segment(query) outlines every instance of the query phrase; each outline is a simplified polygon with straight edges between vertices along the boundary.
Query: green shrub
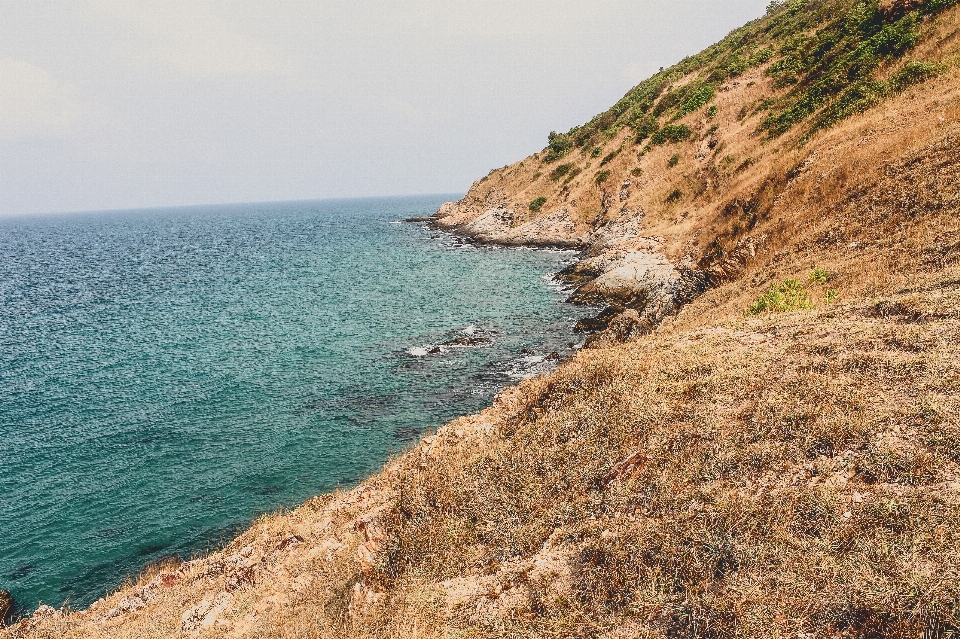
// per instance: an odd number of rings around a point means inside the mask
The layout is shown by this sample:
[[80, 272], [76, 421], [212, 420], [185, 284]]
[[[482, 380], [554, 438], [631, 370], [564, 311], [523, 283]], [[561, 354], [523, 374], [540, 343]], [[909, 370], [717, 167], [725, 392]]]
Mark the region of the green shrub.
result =
[[924, 13], [931, 14], [947, 9], [957, 4], [960, 0], [928, 0], [928, 1], [923, 9]]
[[578, 175], [583, 171], [580, 167], [575, 167], [570, 170], [565, 179], [563, 183], [564, 187], [568, 184]]
[[637, 166], [639, 167], [635, 167], [631, 170], [630, 174], [635, 177], [639, 177], [643, 175], [643, 171], [642, 167]]
[[600, 162], [600, 166], [604, 166], [614, 159], [620, 153], [621, 149], [618, 148], [606, 155]]
[[542, 206], [546, 203], [547, 199], [546, 197], [540, 196], [529, 203], [529, 209], [534, 212], [539, 212], [542, 208]]
[[900, 93], [910, 86], [927, 80], [937, 75], [940, 71], [940, 67], [934, 63], [912, 61], [891, 75], [887, 83], [888, 91], [894, 93]]
[[711, 119], [713, 119], [718, 113], [719, 109], [717, 105], [713, 103], [709, 108], [707, 112], [707, 117]]
[[666, 125], [651, 136], [651, 144], [659, 146], [668, 143], [666, 142], [677, 143], [689, 139], [692, 135], [692, 130], [685, 125], [674, 125]]
[[698, 110], [706, 105], [713, 100], [716, 94], [714, 86], [708, 83], [704, 83], [692, 88], [685, 96], [674, 118], [676, 120], [681, 118], [688, 114]]
[[772, 47], [768, 46], [753, 53], [748, 60], [748, 63], [751, 67], [758, 66], [767, 62], [773, 57], [774, 51]]
[[[539, 156], [547, 163], [563, 157], [571, 146], [592, 151], [605, 135], [608, 140], [627, 125], [636, 131], [636, 144], [642, 144], [659, 130], [658, 118], [669, 114], [672, 122], [707, 105], [722, 81], [764, 64], [775, 88], [787, 88], [787, 93], [768, 100], [761, 109], [770, 111], [758, 129], [769, 137], [778, 136], [817, 113], [855, 85], [859, 87], [846, 96], [843, 105], [818, 122], [821, 127], [873, 103], [873, 97], [882, 96], [928, 78], [929, 69], [911, 68], [889, 83], [887, 93], [867, 94], [879, 68], [897, 59], [916, 45], [920, 35], [920, 15], [932, 15], [958, 4], [959, 0], [927, 0], [915, 3], [920, 8], [906, 15], [880, 11], [878, 0], [789, 0], [771, 2], [766, 16], [735, 31], [716, 44], [639, 83], [609, 109], [551, 141], [550, 148]], [[694, 73], [696, 80], [679, 86], [678, 82]], [[654, 145], [676, 140], [662, 134]], [[741, 120], [757, 110], [752, 107], [741, 112]]]
[[559, 134], [555, 132], [550, 132], [548, 136], [549, 147], [543, 161], [549, 163], [557, 160], [565, 155], [573, 145], [573, 143], [569, 136], [565, 134]]
[[799, 281], [791, 278], [785, 280], [779, 284], [772, 287], [753, 304], [749, 308], [749, 313], [754, 315], [766, 312], [782, 312], [813, 308], [807, 292]]
[[573, 167], [573, 163], [565, 163], [559, 165], [551, 172], [549, 176], [551, 180], [555, 182], [559, 180], [570, 171]]
[[591, 158], [595, 158], [600, 156], [602, 152], [602, 147], [600, 146], [596, 146], [591, 153]]
[[668, 195], [666, 199], [666, 203], [672, 203], [680, 201], [683, 197], [683, 193], [679, 189], [675, 189]]
[[727, 75], [730, 77], [735, 77], [741, 75], [749, 69], [749, 63], [738, 55], [732, 58], [726, 69]]
[[856, 83], [844, 91], [837, 99], [832, 102], [818, 114], [808, 134], [828, 127], [852, 115], [863, 112], [878, 103], [886, 95], [886, 88], [883, 82], [874, 82]]
[[827, 127], [851, 115], [868, 109], [892, 91], [900, 90], [914, 81], [921, 81], [929, 77], [931, 69], [912, 66], [886, 83], [874, 79], [877, 69], [885, 62], [897, 59], [916, 45], [920, 37], [920, 18], [916, 11], [898, 18], [882, 13], [876, 3], [860, 2], [844, 15], [828, 23], [816, 33], [807, 35], [801, 33], [785, 39], [780, 51], [780, 58], [771, 64], [765, 73], [774, 79], [774, 88], [798, 84], [762, 122], [760, 129], [770, 137], [781, 135], [797, 124], [826, 107], [818, 116], [808, 133]]
[[659, 117], [675, 107], [681, 102], [688, 88], [687, 86], [669, 91], [660, 98], [654, 107], [652, 113], [653, 117]]
[[595, 173], [594, 179], [596, 184], [599, 185], [608, 180], [611, 174], [611, 170], [602, 170]]
[[810, 281], [820, 285], [825, 284], [831, 279], [831, 275], [826, 269], [820, 268], [815, 268], [811, 273], [809, 277]]
[[827, 304], [832, 304], [837, 300], [839, 296], [839, 292], [835, 289], [831, 289], [825, 292], [825, 300]]
[[673, 167], [677, 165], [679, 163], [680, 159], [680, 155], [678, 154], [674, 154], [668, 161], [668, 165], [669, 167]]
[[635, 127], [637, 134], [636, 143], [641, 143], [659, 130], [660, 127], [659, 122], [656, 118], [651, 115], [645, 117], [639, 121]]

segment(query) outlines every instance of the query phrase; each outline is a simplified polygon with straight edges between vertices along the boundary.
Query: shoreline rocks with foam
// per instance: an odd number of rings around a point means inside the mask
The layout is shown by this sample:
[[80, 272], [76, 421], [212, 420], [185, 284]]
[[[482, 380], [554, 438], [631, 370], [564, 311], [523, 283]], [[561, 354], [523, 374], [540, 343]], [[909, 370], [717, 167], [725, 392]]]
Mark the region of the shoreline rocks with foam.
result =
[[565, 207], [528, 221], [523, 220], [521, 206], [498, 194], [492, 202], [479, 206], [465, 197], [456, 202], [447, 202], [431, 217], [429, 223], [432, 227], [480, 244], [510, 247], [524, 246], [539, 248], [575, 249], [580, 251], [579, 260], [560, 271], [556, 276], [574, 289], [568, 300], [576, 304], [605, 306], [597, 316], [578, 322], [578, 330], [585, 332], [602, 332], [616, 322], [617, 328], [612, 334], [618, 341], [652, 330], [665, 318], [706, 288], [708, 278], [688, 265], [672, 263], [664, 254], [662, 238], [642, 236], [640, 226], [644, 213], [624, 208], [615, 216], [596, 226], [589, 226], [576, 222]]

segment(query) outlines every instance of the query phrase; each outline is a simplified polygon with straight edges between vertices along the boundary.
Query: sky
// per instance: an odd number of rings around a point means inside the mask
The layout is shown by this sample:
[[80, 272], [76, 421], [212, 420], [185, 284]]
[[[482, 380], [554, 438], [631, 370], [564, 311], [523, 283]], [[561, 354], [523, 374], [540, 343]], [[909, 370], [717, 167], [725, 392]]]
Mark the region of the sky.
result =
[[768, 0], [324, 0], [190, 1], [161, 0], [0, 0], [0, 215], [237, 202], [464, 192], [475, 179], [544, 148], [549, 130], [566, 131], [610, 107], [637, 82], [719, 40], [736, 27], [763, 14]]

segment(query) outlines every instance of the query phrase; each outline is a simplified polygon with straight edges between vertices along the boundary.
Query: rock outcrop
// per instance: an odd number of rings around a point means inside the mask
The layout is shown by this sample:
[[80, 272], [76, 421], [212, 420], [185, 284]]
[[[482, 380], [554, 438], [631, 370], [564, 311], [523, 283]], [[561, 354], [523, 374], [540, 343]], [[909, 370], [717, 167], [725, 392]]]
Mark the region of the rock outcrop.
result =
[[[500, 201], [497, 207], [485, 209], [474, 207], [467, 197], [459, 201], [445, 203], [432, 218], [434, 226], [484, 244], [580, 249], [580, 260], [557, 274], [576, 289], [570, 297], [573, 303], [605, 307], [597, 316], [578, 325], [579, 329], [588, 332], [602, 330], [625, 310], [635, 311], [636, 319], [631, 314], [620, 322], [621, 330], [614, 332], [618, 339], [626, 339], [650, 330], [669, 314], [674, 313], [701, 288], [706, 279], [692, 270], [672, 263], [666, 256], [660, 238], [641, 236], [642, 211], [625, 207], [603, 224], [588, 228], [574, 222], [568, 209], [563, 208], [521, 224], [517, 212], [521, 208], [507, 200]], [[630, 180], [621, 186], [620, 200], [629, 198]], [[626, 323], [630, 323], [630, 330], [622, 330]]]
[[567, 208], [560, 208], [553, 212], [528, 221], [521, 216], [522, 206], [506, 200], [493, 207], [479, 208], [472, 205], [465, 198], [457, 202], [446, 202], [430, 220], [437, 228], [455, 233], [481, 243], [508, 246], [526, 246], [572, 248], [582, 248], [585, 236], [589, 233], [589, 227], [577, 223]]
[[0, 626], [4, 625], [12, 619], [15, 611], [16, 603], [10, 592], [6, 590], [0, 590]]

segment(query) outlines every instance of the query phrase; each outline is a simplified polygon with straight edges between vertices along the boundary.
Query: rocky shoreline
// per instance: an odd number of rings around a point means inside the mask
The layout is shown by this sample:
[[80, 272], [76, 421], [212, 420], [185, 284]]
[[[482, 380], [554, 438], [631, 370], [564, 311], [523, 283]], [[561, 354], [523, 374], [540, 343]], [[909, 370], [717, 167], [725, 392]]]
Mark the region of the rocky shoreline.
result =
[[[595, 316], [578, 322], [576, 330], [587, 333], [602, 333], [619, 341], [649, 332], [668, 316], [678, 313], [680, 308], [709, 286], [709, 277], [688, 264], [674, 264], [664, 255], [662, 238], [642, 235], [639, 227], [644, 213], [623, 207], [615, 215], [600, 217], [595, 225], [577, 224], [565, 207], [552, 213], [523, 223], [522, 205], [504, 199], [489, 207], [477, 207], [468, 194], [456, 202], [447, 202], [432, 216], [415, 220], [426, 222], [433, 229], [452, 234], [469, 242], [484, 246], [522, 247], [579, 251], [577, 261], [555, 275], [574, 289], [568, 299], [573, 304], [602, 306], [602, 310]], [[626, 181], [621, 187], [620, 198], [625, 200], [629, 194], [630, 182]]]

